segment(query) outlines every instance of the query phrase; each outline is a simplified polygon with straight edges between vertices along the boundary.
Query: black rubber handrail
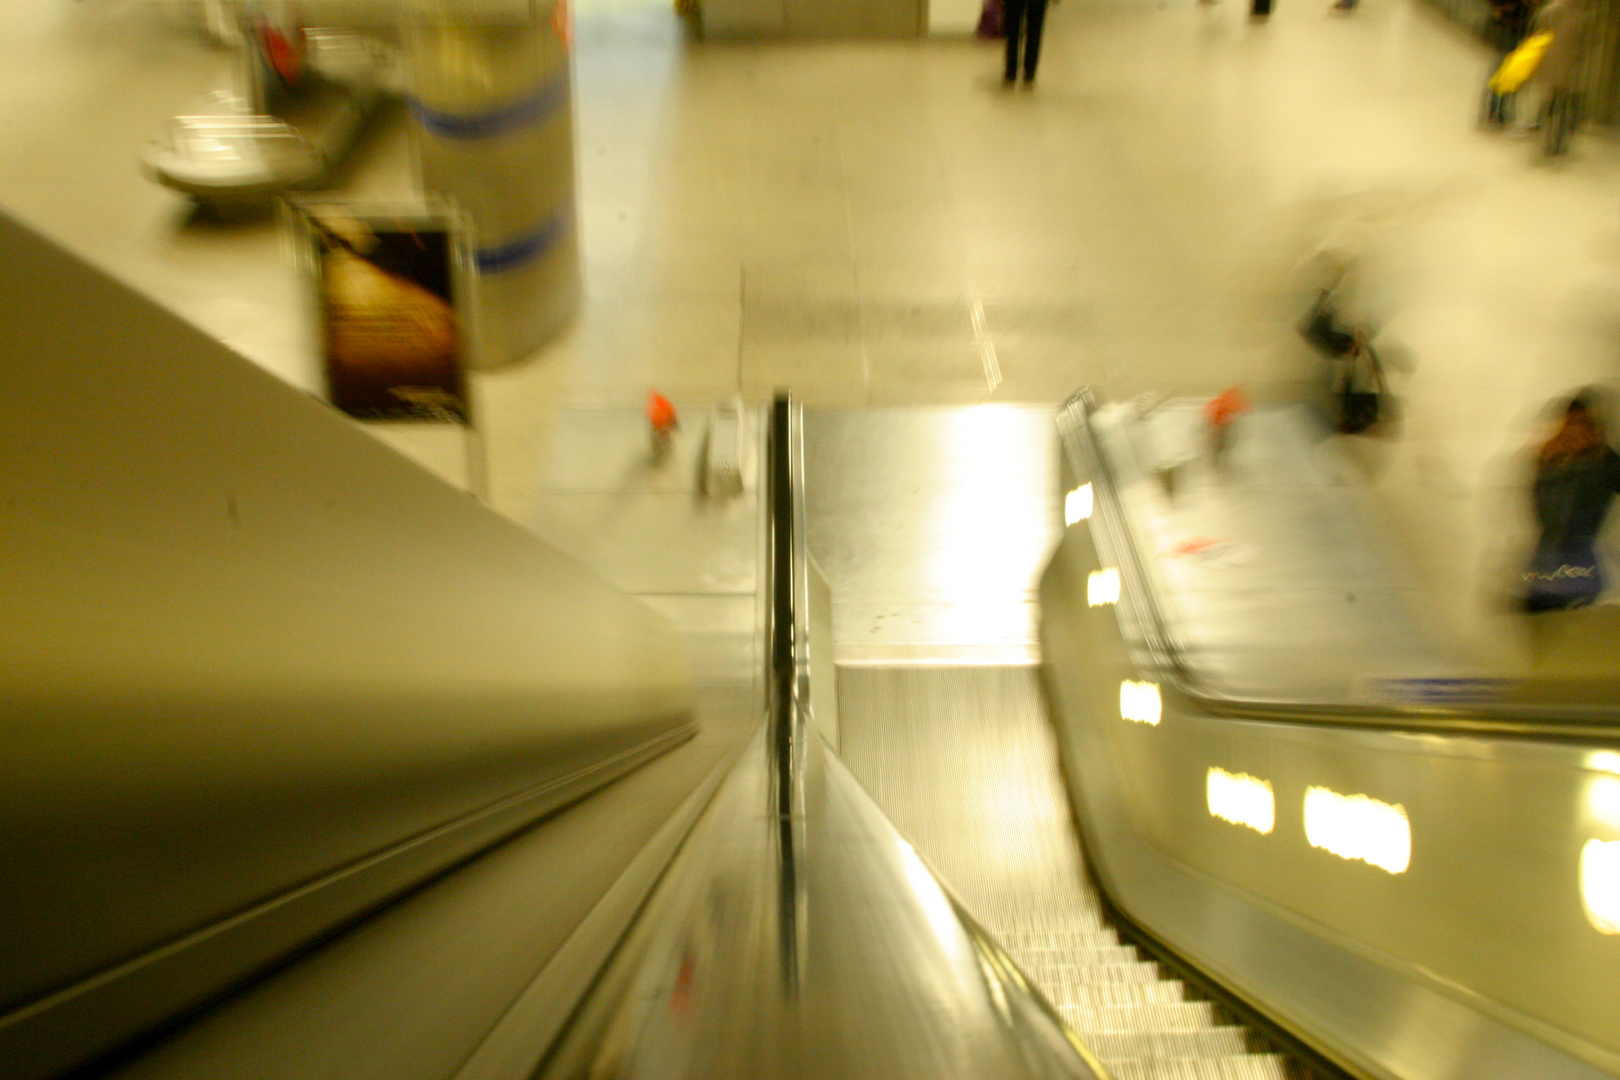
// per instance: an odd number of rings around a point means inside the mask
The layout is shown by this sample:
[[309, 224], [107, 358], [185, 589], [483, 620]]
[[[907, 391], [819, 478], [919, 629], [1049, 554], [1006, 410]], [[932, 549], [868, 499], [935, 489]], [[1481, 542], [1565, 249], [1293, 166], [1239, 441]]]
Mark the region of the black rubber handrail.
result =
[[1094, 506], [1091, 526], [1104, 528], [1121, 564], [1122, 589], [1140, 623], [1140, 646], [1148, 652], [1162, 692], [1183, 698], [1183, 704], [1210, 715], [1233, 719], [1433, 733], [1497, 735], [1525, 738], [1575, 739], [1606, 743], [1620, 740], [1620, 708], [1540, 703], [1479, 703], [1425, 706], [1310, 699], [1256, 698], [1230, 694], [1208, 685], [1188, 663], [1164, 613], [1126, 515], [1112, 467], [1090, 421], [1099, 399], [1087, 388], [1070, 397], [1060, 412], [1058, 425], [1063, 450], [1078, 473], [1092, 481]]
[[791, 737], [792, 692], [795, 669], [793, 566], [794, 509], [792, 447], [792, 408], [787, 396], [777, 396], [772, 403], [767, 440], [768, 468], [769, 608], [767, 679], [774, 739], [780, 752]]
[[768, 431], [768, 502], [767, 506], [769, 603], [767, 693], [767, 736], [771, 744], [777, 843], [779, 957], [783, 987], [790, 997], [796, 995], [799, 981], [798, 960], [798, 834], [795, 817], [803, 777], [796, 760], [801, 727], [796, 693], [797, 653], [802, 644], [796, 640], [795, 571], [795, 536], [800, 526], [795, 515], [794, 407], [786, 395], [778, 394], [772, 402]]

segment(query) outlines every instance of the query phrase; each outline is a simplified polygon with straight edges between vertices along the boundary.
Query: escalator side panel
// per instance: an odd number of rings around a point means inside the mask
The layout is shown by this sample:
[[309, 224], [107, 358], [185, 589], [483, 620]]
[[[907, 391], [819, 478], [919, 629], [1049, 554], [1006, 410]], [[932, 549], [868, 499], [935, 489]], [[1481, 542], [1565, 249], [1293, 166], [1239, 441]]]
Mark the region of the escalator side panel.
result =
[[48, 1075], [187, 1010], [493, 840], [690, 731], [693, 703], [688, 664], [673, 626], [572, 559], [385, 448], [343, 417], [44, 237], [0, 216], [0, 261], [28, 275], [29, 297], [0, 304], [0, 393], [12, 412], [0, 435], [6, 482], [0, 514], [0, 689], [6, 700], [0, 761], [0, 956], [0, 1053], [9, 1079]]
[[[1581, 909], [1579, 870], [1582, 844], [1604, 832], [1582, 803], [1594, 779], [1583, 746], [1218, 719], [1182, 707], [1187, 700], [1163, 684], [1163, 713], [1154, 724], [1122, 720], [1121, 683], [1143, 679], [1128, 606], [1090, 606], [1087, 575], [1119, 561], [1105, 533], [1082, 524], [1068, 530], [1041, 583], [1044, 671], [1062, 737], [1065, 766], [1091, 860], [1114, 903], [1149, 932], [1324, 1052], [1376, 1076], [1429, 1080], [1527, 1076], [1585, 1078], [1620, 1071], [1613, 1018], [1620, 1008], [1611, 974], [1620, 940], [1597, 933]], [[1304, 827], [1304, 796], [1310, 787], [1370, 797], [1405, 810], [1411, 835], [1409, 865], [1396, 873], [1311, 846]], [[1209, 798], [1211, 768], [1271, 784], [1274, 820], [1266, 833], [1214, 817]]]

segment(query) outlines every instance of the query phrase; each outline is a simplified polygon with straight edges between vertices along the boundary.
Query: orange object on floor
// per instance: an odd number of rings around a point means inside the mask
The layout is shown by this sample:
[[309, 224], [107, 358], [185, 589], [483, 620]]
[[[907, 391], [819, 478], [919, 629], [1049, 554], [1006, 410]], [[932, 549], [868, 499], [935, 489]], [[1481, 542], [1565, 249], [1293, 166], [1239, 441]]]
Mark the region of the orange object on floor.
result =
[[1228, 389], [1209, 401], [1204, 407], [1204, 413], [1211, 425], [1217, 428], [1226, 428], [1238, 415], [1252, 408], [1249, 400], [1241, 387], [1235, 386]]
[[678, 418], [675, 408], [669, 400], [655, 391], [649, 391], [646, 414], [650, 424], [658, 434], [667, 434], [678, 425]]

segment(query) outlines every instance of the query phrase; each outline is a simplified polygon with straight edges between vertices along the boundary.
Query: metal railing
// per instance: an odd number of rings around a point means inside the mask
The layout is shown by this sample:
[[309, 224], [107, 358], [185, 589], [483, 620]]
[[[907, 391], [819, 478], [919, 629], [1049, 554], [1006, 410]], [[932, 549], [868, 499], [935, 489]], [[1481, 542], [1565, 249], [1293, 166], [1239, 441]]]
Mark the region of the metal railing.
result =
[[1216, 717], [1419, 731], [1607, 741], [1620, 738], [1620, 708], [1573, 704], [1481, 702], [1451, 705], [1415, 705], [1381, 702], [1356, 702], [1303, 698], [1260, 698], [1229, 694], [1209, 684], [1185, 659], [1186, 653], [1158, 599], [1150, 568], [1141, 555], [1142, 545], [1132, 531], [1113, 466], [1099, 442], [1091, 418], [1099, 401], [1089, 388], [1073, 395], [1059, 412], [1058, 425], [1063, 451], [1079, 474], [1092, 477], [1095, 503], [1105, 511], [1092, 519], [1092, 527], [1103, 530], [1120, 561], [1121, 587], [1139, 621], [1137, 644], [1148, 652], [1147, 664], [1162, 678], [1161, 693], [1180, 697], [1182, 706]]

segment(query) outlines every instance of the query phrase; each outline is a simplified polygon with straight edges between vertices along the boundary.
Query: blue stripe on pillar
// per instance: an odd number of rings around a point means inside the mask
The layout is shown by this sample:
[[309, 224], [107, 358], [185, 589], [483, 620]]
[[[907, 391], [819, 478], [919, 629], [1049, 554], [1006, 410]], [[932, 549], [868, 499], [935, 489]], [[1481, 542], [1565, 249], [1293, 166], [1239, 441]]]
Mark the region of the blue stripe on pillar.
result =
[[566, 67], [551, 80], [523, 99], [482, 113], [472, 114], [447, 113], [432, 109], [413, 97], [408, 104], [414, 117], [428, 131], [446, 138], [470, 140], [494, 137], [543, 122], [553, 112], [567, 102], [570, 83], [569, 71]]
[[564, 206], [549, 219], [534, 229], [502, 244], [476, 250], [475, 259], [479, 273], [489, 274], [508, 270], [538, 257], [555, 245], [563, 235], [569, 222], [569, 207]]

